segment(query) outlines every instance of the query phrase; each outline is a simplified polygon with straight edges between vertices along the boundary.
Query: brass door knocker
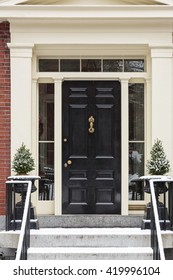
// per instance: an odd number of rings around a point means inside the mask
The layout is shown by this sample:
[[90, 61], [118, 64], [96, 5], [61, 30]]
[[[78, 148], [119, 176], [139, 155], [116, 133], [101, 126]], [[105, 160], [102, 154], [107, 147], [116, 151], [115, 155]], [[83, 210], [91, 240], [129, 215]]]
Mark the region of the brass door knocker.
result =
[[94, 133], [95, 129], [94, 128], [94, 122], [95, 120], [93, 116], [90, 116], [88, 120], [89, 124], [89, 130], [88, 128], [89, 133], [92, 133], [90, 134]]

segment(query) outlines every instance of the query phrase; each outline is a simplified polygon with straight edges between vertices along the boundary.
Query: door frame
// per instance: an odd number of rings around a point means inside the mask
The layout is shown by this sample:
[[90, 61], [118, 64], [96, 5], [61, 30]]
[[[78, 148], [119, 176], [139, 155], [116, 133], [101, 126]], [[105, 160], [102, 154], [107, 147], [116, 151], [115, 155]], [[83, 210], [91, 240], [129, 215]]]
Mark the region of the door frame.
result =
[[[146, 74], [142, 73], [134, 73], [137, 78], [132, 78], [130, 73], [118, 73], [117, 77], [114, 73], [93, 73], [86, 72], [88, 73], [80, 73], [51, 73], [51, 77], [49, 78], [43, 74], [37, 74], [37, 78], [33, 79], [33, 90], [32, 94], [33, 98], [33, 108], [38, 102], [38, 88], [37, 83], [54, 83], [54, 94], [55, 98], [54, 102], [55, 108], [55, 132], [54, 145], [55, 159], [54, 157], [55, 169], [56, 171], [54, 175], [55, 189], [55, 194], [54, 201], [44, 201], [44, 212], [43, 209], [43, 202], [37, 199], [37, 194], [33, 195], [33, 201], [37, 207], [37, 212], [42, 214], [51, 215], [62, 215], [62, 140], [62, 132], [61, 128], [62, 120], [62, 82], [65, 80], [98, 80], [119, 81], [121, 84], [121, 215], [129, 215], [129, 201], [128, 197], [129, 193], [128, 186], [129, 181], [128, 178], [129, 174], [128, 165], [128, 140], [128, 88], [129, 82], [138, 81], [145, 83]], [[36, 125], [32, 135], [36, 135], [38, 130], [37, 125]], [[144, 205], [145, 201], [137, 202], [136, 201], [132, 203]], [[35, 155], [39, 154], [37, 148], [35, 151]]]

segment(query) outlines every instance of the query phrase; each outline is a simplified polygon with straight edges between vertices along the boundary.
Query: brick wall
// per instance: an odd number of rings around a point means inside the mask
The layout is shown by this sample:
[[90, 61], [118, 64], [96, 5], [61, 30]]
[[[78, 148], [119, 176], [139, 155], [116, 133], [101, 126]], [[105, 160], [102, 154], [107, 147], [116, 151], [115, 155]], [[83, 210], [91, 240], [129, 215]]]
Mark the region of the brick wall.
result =
[[5, 183], [6, 179], [10, 174], [10, 55], [9, 50], [6, 43], [10, 42], [10, 38], [9, 23], [7, 22], [0, 22], [0, 215], [5, 215]]

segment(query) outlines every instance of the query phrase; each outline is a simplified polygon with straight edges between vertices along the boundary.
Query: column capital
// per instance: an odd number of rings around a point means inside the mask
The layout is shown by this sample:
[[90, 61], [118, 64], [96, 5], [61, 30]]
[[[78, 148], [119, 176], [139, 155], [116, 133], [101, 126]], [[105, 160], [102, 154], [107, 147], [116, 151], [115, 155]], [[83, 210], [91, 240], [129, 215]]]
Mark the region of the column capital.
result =
[[151, 52], [151, 57], [154, 58], [172, 58], [173, 56], [173, 44], [160, 45], [154, 44], [150, 44], [152, 45], [149, 45]]
[[63, 78], [54, 78], [53, 81], [54, 79], [54, 83], [60, 83], [60, 85], [63, 81]]
[[127, 78], [121, 78], [120, 81], [121, 85], [122, 83], [126, 84], [127, 83], [128, 84], [129, 83], [129, 79]]
[[26, 43], [20, 44], [13, 43], [9, 43], [7, 44], [10, 50], [10, 56], [13, 57], [20, 58], [18, 57], [25, 58], [30, 58], [32, 57], [33, 47], [34, 49], [34, 44], [30, 43], [31, 44], [24, 44]]

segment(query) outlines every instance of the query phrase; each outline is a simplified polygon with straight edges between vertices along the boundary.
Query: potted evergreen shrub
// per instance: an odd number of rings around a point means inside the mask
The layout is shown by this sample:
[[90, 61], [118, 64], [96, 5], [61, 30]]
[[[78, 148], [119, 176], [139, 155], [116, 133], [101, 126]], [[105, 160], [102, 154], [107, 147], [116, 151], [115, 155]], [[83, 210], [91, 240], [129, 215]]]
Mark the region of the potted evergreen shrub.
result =
[[17, 151], [14, 156], [12, 164], [12, 170], [16, 172], [17, 175], [27, 175], [30, 171], [34, 170], [35, 167], [34, 160], [31, 153], [29, 149], [27, 149], [23, 142], [22, 144], [17, 150]]
[[[170, 171], [170, 163], [165, 154], [163, 146], [162, 141], [158, 139], [156, 139], [150, 153], [151, 157], [148, 161], [146, 166], [149, 173], [151, 175], [155, 176], [155, 177], [164, 175]], [[161, 193], [165, 192], [167, 189], [165, 185], [165, 183], [161, 183], [159, 182], [154, 185], [158, 187], [158, 192]]]
[[[34, 184], [35, 178], [36, 180], [38, 176], [28, 176], [28, 173], [35, 169], [35, 165], [34, 160], [30, 151], [23, 142], [22, 144], [17, 150], [14, 156], [12, 163], [12, 170], [16, 172], [16, 175], [14, 176], [10, 176], [9, 179], [18, 180], [28, 180], [28, 179], [32, 181], [32, 192], [36, 191], [36, 188]], [[17, 185], [16, 186], [16, 192], [20, 193], [22, 192], [26, 192], [27, 190], [27, 185], [25, 184], [19, 184]]]
[[[15, 184], [14, 194], [15, 193], [17, 193], [21, 195], [21, 201], [17, 202], [15, 206], [15, 214], [17, 228], [20, 228], [21, 224], [21, 221], [23, 217], [23, 214], [25, 202], [28, 185], [27, 183], [24, 183], [21, 181], [31, 181], [32, 183], [32, 187], [31, 191], [32, 193], [36, 191], [37, 189], [35, 185], [34, 186], [35, 181], [41, 177], [37, 176], [29, 175], [27, 174], [35, 169], [35, 165], [33, 157], [30, 151], [23, 142], [22, 144], [17, 150], [14, 156], [12, 163], [12, 170], [16, 172], [16, 176], [11, 176], [7, 179], [11, 180], [15, 180], [20, 181], [23, 183], [19, 183]], [[38, 228], [38, 222], [35, 218], [34, 207], [33, 208], [31, 201], [30, 204], [30, 218], [35, 221], [31, 221], [31, 228]]]
[[170, 163], [168, 159], [167, 159], [163, 148], [162, 141], [158, 139], [157, 139], [154, 144], [152, 148], [150, 153], [151, 157], [151, 158], [147, 163], [147, 169], [149, 173], [149, 174], [154, 175], [164, 175], [170, 171]]
[[[152, 175], [152, 178], [157, 179], [162, 176], [167, 174], [170, 170], [170, 163], [165, 154], [163, 147], [162, 141], [158, 139], [156, 139], [152, 148], [150, 152], [151, 157], [148, 161], [146, 166], [149, 174]], [[160, 194], [166, 193], [168, 189], [166, 183], [164, 182], [159, 182], [159, 181], [154, 183], [156, 199], [157, 200], [157, 204], [159, 217], [161, 229], [165, 229], [165, 227], [170, 230], [171, 224], [170, 226], [169, 216], [164, 204], [164, 203], [159, 201], [159, 198]], [[146, 206], [146, 208], [144, 214], [144, 218], [142, 222], [142, 229], [147, 229], [151, 228], [151, 202], [149, 202]], [[150, 191], [149, 180], [146, 180], [144, 190], [146, 193], [150, 193]]]

